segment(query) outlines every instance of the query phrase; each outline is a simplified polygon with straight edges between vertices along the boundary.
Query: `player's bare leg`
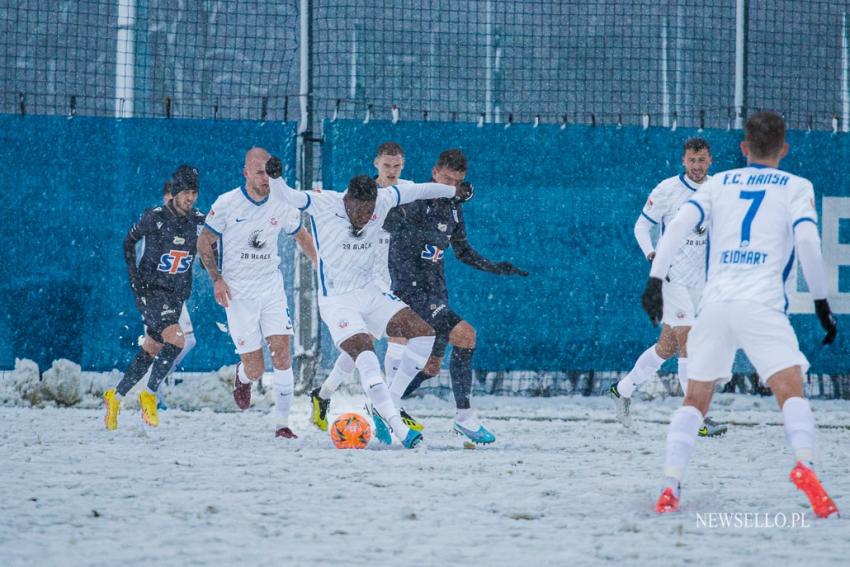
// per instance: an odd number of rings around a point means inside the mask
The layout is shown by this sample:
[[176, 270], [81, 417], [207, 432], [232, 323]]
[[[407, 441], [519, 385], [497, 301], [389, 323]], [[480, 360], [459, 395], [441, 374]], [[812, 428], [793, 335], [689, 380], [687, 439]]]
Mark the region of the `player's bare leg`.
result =
[[816, 437], [815, 421], [808, 401], [804, 398], [802, 373], [799, 366], [794, 366], [776, 373], [767, 380], [767, 385], [771, 388], [783, 414], [784, 428], [786, 440], [794, 453], [796, 463], [789, 476], [792, 483], [807, 496], [816, 515], [823, 518], [838, 514], [838, 509], [823, 487], [814, 470], [814, 449]]
[[687, 393], [682, 406], [672, 416], [667, 437], [662, 493], [656, 504], [655, 510], [659, 513], [673, 512], [679, 510], [680, 485], [688, 462], [692, 454], [703, 419], [709, 408], [717, 381], [690, 381]]
[[414, 448], [422, 439], [421, 434], [412, 430], [404, 424], [394, 403], [388, 387], [382, 377], [379, 362], [374, 350], [374, 341], [371, 335], [364, 333], [359, 333], [343, 341], [340, 345], [340, 349], [347, 353], [355, 362], [356, 367], [359, 371], [362, 386], [370, 402], [370, 412], [374, 419], [376, 437], [385, 444], [391, 444], [390, 430], [395, 434], [407, 448]]
[[266, 340], [271, 354], [273, 369], [273, 376], [272, 387], [275, 407], [276, 425], [276, 436], [284, 438], [298, 438], [289, 427], [289, 417], [294, 391], [294, 375], [291, 367], [290, 344], [290, 335], [270, 335]]

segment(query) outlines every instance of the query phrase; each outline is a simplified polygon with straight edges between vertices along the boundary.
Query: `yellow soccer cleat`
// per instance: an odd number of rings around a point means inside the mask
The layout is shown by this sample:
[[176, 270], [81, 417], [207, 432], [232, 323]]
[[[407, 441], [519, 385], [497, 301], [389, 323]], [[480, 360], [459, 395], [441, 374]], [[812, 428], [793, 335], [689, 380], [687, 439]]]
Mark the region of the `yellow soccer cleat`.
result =
[[331, 399], [324, 399], [319, 396], [320, 389], [316, 388], [311, 393], [311, 401], [312, 409], [310, 418], [310, 422], [317, 426], [322, 431], [327, 431], [328, 429], [327, 413]]
[[156, 394], [150, 393], [146, 390], [143, 390], [139, 395], [139, 400], [141, 409], [142, 417], [145, 423], [152, 427], [157, 427], [159, 423], [157, 412], [157, 398]]
[[121, 407], [121, 400], [116, 398], [116, 389], [112, 388], [104, 392], [103, 397], [105, 408], [104, 422], [107, 430], [113, 430], [117, 429], [117, 422]]
[[409, 414], [402, 408], [400, 411], [400, 416], [404, 424], [414, 431], [421, 432], [424, 430], [424, 424], [420, 422]]

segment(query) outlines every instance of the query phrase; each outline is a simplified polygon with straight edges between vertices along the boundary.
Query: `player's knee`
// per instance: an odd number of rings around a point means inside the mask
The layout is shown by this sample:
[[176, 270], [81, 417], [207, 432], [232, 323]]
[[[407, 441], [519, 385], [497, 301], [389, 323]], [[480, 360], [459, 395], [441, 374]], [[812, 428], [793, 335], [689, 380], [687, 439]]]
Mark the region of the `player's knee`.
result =
[[359, 333], [347, 339], [341, 343], [339, 348], [345, 352], [355, 361], [356, 361], [359, 355], [365, 351], [374, 350], [374, 346], [371, 335], [363, 333]]
[[146, 337], [141, 345], [143, 350], [148, 353], [151, 357], [155, 357], [159, 352], [162, 348], [163, 344], [156, 341], [150, 337]]
[[452, 331], [450, 335], [450, 341], [452, 345], [462, 348], [473, 349], [476, 347], [477, 335], [475, 329], [467, 321], [461, 321]]

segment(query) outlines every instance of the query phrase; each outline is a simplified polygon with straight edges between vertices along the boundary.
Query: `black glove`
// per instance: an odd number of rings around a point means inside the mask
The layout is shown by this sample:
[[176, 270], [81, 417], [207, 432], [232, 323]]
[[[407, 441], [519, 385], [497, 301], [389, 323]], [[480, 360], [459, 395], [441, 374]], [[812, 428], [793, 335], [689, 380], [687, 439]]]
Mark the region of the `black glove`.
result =
[[837, 333], [837, 324], [826, 299], [814, 300], [815, 310], [818, 318], [822, 327], [827, 332], [821, 343], [825, 345], [830, 344], [835, 340]]
[[280, 158], [276, 156], [271, 156], [267, 162], [265, 168], [267, 173], [271, 178], [276, 179], [282, 176], [283, 169], [282, 162]]
[[474, 195], [474, 188], [472, 184], [467, 181], [462, 181], [457, 187], [457, 191], [455, 197], [452, 199], [457, 203], [464, 203], [472, 199]]
[[528, 276], [528, 272], [524, 270], [518, 268], [509, 262], [500, 262], [495, 265], [497, 269], [495, 273], [499, 275], [519, 275], [524, 277]]
[[646, 286], [641, 298], [641, 305], [649, 316], [653, 326], [657, 326], [661, 320], [663, 315], [663, 304], [662, 287], [663, 283], [660, 278], [650, 277], [647, 282]]

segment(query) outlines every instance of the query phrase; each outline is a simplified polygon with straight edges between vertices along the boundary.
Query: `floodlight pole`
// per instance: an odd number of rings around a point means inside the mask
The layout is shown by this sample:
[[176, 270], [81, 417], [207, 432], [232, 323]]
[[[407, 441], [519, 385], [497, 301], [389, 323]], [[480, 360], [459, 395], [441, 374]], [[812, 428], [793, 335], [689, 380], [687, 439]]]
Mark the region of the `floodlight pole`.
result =
[[735, 114], [734, 129], [742, 129], [747, 113], [746, 85], [747, 67], [747, 33], [748, 23], [747, 19], [749, 0], [736, 0], [735, 80], [734, 108]]
[[122, 118], [132, 117], [134, 112], [134, 76], [135, 64], [134, 59], [135, 45], [134, 28], [136, 16], [136, 0], [118, 0], [118, 12], [116, 48], [115, 82], [115, 118]]
[[[294, 294], [295, 298], [294, 325], [294, 353], [298, 369], [296, 388], [299, 392], [309, 391], [317, 380], [317, 375], [320, 365], [320, 347], [318, 307], [316, 298], [315, 273], [310, 260], [296, 249], [295, 253]], [[301, 190], [310, 190], [313, 186], [314, 155], [313, 144], [319, 141], [314, 135], [314, 126], [312, 88], [312, 0], [300, 0], [300, 77], [299, 100], [300, 116], [297, 139], [298, 171], [297, 170], [298, 185]], [[311, 222], [306, 213], [302, 213], [303, 226], [310, 226]]]

